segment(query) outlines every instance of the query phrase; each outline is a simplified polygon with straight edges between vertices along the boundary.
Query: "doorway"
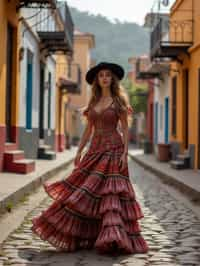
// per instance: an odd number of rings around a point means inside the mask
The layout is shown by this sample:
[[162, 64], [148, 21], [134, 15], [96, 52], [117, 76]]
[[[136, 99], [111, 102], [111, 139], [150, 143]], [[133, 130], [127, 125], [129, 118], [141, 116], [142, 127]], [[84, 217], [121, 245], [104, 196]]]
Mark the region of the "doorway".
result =
[[7, 50], [6, 69], [6, 119], [5, 117], [6, 123], [6, 142], [10, 142], [14, 141], [12, 139], [11, 127], [12, 127], [11, 123], [12, 117], [12, 97], [13, 77], [13, 50], [14, 42], [13, 37], [14, 31], [13, 27], [9, 24], [7, 26]]
[[40, 98], [39, 115], [39, 137], [40, 139], [44, 139], [44, 95], [45, 79], [45, 66], [41, 61], [40, 66]]
[[184, 111], [183, 109], [184, 125], [184, 131], [183, 129], [184, 135], [184, 148], [187, 149], [188, 149], [188, 129], [189, 109], [188, 107], [189, 103], [189, 98], [188, 100], [189, 94], [189, 71], [190, 70], [186, 69], [184, 71], [184, 81], [183, 102], [184, 100], [183, 105]]
[[169, 141], [169, 97], [166, 97], [165, 100], [165, 130], [164, 135], [165, 133], [164, 137], [165, 135], [164, 139], [165, 137], [165, 143], [167, 144]]
[[158, 108], [159, 106], [157, 101], [155, 104], [155, 114], [154, 112], [155, 120], [155, 126], [154, 139], [154, 143], [157, 144], [158, 142]]
[[32, 99], [33, 81], [33, 55], [30, 50], [27, 50], [27, 80], [26, 85], [27, 83], [26, 90], [26, 129], [31, 130], [32, 128]]

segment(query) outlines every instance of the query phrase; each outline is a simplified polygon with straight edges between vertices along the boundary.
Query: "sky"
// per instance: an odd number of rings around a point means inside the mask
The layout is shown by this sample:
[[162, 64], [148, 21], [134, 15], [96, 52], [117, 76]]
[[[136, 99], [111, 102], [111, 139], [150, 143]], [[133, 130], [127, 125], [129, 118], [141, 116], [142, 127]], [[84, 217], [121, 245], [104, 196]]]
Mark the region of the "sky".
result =
[[[67, 0], [68, 5], [74, 7], [75, 7], [81, 11], [87, 11], [92, 14], [100, 14], [107, 17], [108, 18], [113, 22], [114, 22], [116, 18], [122, 22], [126, 21], [127, 22], [135, 22], [141, 25], [143, 24], [145, 14], [150, 11], [153, 6], [155, 11], [159, 10], [158, 9], [158, 0]], [[169, 8], [170, 6], [176, 0], [169, 0]], [[162, 11], [166, 11], [166, 8], [162, 5]], [[164, 0], [160, 0], [161, 1], [166, 1]]]

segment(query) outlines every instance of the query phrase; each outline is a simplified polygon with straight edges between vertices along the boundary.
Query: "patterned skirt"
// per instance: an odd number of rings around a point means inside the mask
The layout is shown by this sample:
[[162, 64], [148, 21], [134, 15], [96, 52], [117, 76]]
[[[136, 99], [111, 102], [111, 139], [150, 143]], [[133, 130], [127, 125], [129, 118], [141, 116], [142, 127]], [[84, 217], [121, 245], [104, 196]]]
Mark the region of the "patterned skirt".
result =
[[123, 145], [118, 145], [108, 149], [101, 145], [102, 149], [96, 149], [97, 141], [96, 137], [88, 151], [81, 160], [78, 166], [74, 168], [70, 175], [59, 181], [49, 184], [47, 182], [43, 184], [46, 193], [54, 200], [52, 204], [38, 216], [32, 219], [32, 231], [36, 234], [43, 240], [47, 241], [53, 246], [68, 252], [83, 249], [90, 249], [94, 248], [100, 253], [110, 253], [115, 252], [126, 253], [145, 253], [149, 250], [147, 243], [141, 234], [141, 229], [138, 220], [144, 217], [140, 206], [136, 198], [135, 192], [129, 178], [129, 174], [128, 165], [122, 172], [119, 167], [119, 160], [123, 150]]

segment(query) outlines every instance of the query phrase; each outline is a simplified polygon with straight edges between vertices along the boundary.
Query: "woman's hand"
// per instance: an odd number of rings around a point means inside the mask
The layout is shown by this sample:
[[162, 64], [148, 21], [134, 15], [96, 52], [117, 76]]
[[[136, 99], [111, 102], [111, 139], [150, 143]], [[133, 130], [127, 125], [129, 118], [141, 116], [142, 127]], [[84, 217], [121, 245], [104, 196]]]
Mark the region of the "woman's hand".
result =
[[120, 159], [119, 164], [121, 170], [123, 171], [126, 167], [128, 162], [127, 161], [127, 155], [129, 155], [125, 152], [121, 155]]
[[75, 166], [76, 166], [80, 163], [81, 153], [79, 150], [76, 154], [74, 161]]

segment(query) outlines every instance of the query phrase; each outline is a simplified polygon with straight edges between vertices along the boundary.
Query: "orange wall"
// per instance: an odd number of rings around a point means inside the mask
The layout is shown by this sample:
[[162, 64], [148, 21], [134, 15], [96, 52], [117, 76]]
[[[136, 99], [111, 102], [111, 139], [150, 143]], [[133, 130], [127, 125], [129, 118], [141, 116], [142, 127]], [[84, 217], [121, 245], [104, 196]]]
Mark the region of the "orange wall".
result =
[[7, 47], [6, 48], [7, 36], [7, 23], [9, 22], [14, 28], [14, 32], [13, 36], [14, 40], [13, 55], [14, 60], [13, 61], [13, 88], [12, 93], [13, 91], [12, 98], [12, 122], [11, 120], [12, 125], [17, 125], [18, 115], [18, 98], [19, 89], [18, 91], [19, 73], [18, 50], [18, 15], [16, 12], [16, 3], [19, 1], [10, 1], [2, 0], [0, 3], [0, 59], [0, 97], [1, 101], [0, 110], [0, 125], [5, 125], [5, 111], [6, 89], [6, 55], [7, 55], [6, 51]]
[[58, 81], [60, 77], [62, 77], [66, 79], [68, 78], [67, 75], [67, 68], [68, 64], [67, 61], [67, 57], [64, 55], [59, 55], [57, 56], [56, 57], [56, 130], [56, 134], [64, 134], [64, 108], [65, 104], [68, 100], [68, 96], [62, 94], [60, 89], [58, 86]]
[[[200, 151], [198, 151], [198, 106], [200, 103], [198, 103], [198, 91], [199, 87], [198, 80], [198, 70], [200, 67], [200, 30], [199, 32], [200, 24], [199, 16], [200, 14], [200, 0], [194, 0], [194, 9], [195, 7], [194, 16], [194, 42], [192, 47], [188, 50], [189, 54], [183, 54], [179, 56], [183, 61], [183, 65], [176, 63], [171, 64], [171, 68], [175, 70], [176, 69], [180, 72], [175, 74], [175, 72], [171, 70], [171, 78], [175, 75], [177, 75], [177, 137], [171, 136], [171, 140], [175, 140], [180, 141], [183, 145], [184, 141], [184, 125], [185, 121], [184, 112], [183, 86], [183, 70], [188, 67], [189, 71], [189, 119], [188, 132], [189, 144], [195, 144], [195, 168], [197, 168], [197, 163], [198, 155]], [[189, 13], [191, 14], [191, 12], [183, 12], [180, 10], [187, 9], [192, 10], [192, 0], [179, 0], [173, 7], [171, 15], [171, 19], [176, 20], [184, 20], [189, 17]]]

